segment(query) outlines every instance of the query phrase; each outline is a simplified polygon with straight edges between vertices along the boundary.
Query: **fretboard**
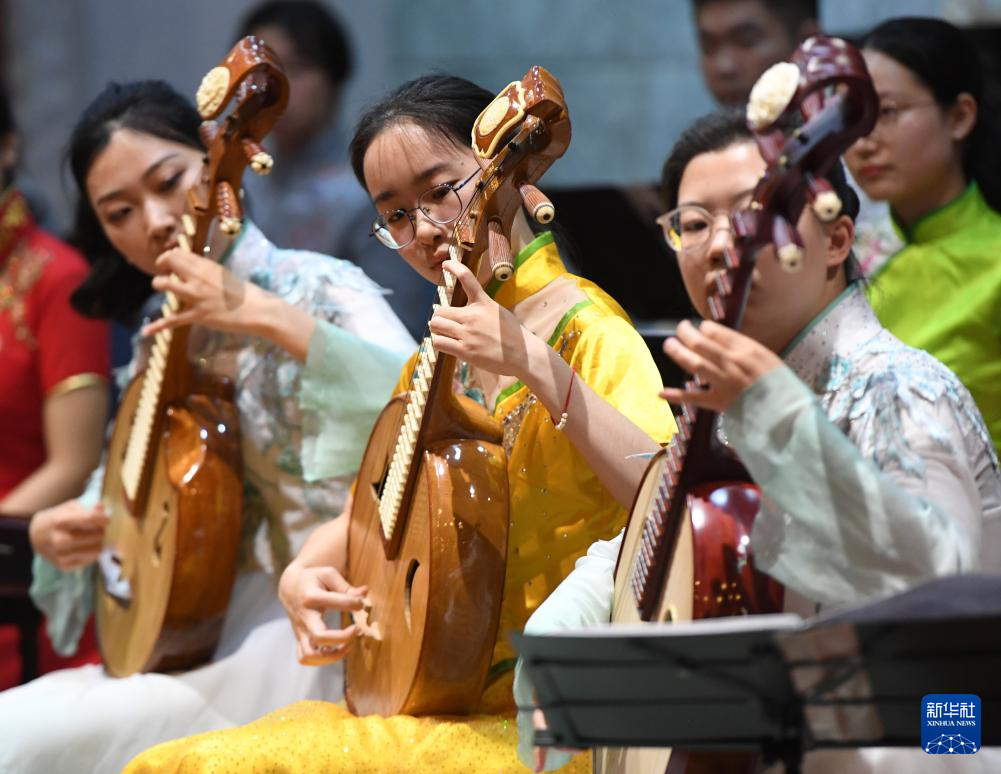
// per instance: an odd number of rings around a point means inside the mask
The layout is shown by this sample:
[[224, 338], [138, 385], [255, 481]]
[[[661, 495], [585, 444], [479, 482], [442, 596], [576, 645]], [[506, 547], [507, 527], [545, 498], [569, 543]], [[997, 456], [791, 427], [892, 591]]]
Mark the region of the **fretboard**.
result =
[[[420, 451], [417, 443], [425, 417], [431, 385], [439, 363], [437, 354], [432, 345], [429, 333], [422, 342], [407, 397], [407, 405], [380, 497], [379, 509], [384, 538], [388, 541], [393, 537], [409, 479], [415, 466], [414, 461]], [[455, 288], [455, 277], [444, 271], [442, 284], [437, 287], [438, 300], [433, 309], [450, 306]]]
[[[150, 443], [163, 402], [163, 382], [174, 331], [169, 328], [154, 335], [147, 366], [141, 375], [142, 384], [121, 470], [121, 478], [127, 497], [135, 501], [148, 467], [153, 461], [149, 456]], [[178, 299], [168, 291], [162, 309], [163, 317], [170, 317], [178, 308]]]
[[[694, 409], [683, 403], [681, 413], [676, 418], [678, 432], [665, 450], [665, 458], [655, 495], [649, 504], [643, 527], [639, 551], [629, 581], [635, 604], [643, 619], [648, 621], [662, 591], [662, 583], [679, 526], [678, 520], [684, 517], [683, 502], [690, 488], [705, 474], [696, 473], [695, 468], [710, 469], [717, 413], [703, 409]], [[753, 262], [748, 260], [742, 267], [729, 250], [724, 255], [724, 269], [717, 274], [708, 301], [710, 315], [714, 321], [736, 328], [740, 326], [750, 285]], [[698, 379], [685, 383], [686, 390], [693, 391], [701, 388]]]

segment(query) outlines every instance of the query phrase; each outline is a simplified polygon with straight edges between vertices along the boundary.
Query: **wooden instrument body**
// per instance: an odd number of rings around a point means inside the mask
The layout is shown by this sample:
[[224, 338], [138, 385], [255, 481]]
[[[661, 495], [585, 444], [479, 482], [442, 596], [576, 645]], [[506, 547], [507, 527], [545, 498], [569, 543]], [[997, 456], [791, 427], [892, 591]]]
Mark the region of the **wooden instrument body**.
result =
[[[208, 660], [214, 652], [235, 579], [240, 540], [243, 491], [237, 411], [233, 404], [233, 386], [196, 370], [188, 358], [189, 327], [162, 330], [153, 336], [146, 368], [130, 383], [117, 414], [106, 464], [102, 501], [111, 518], [98, 564], [96, 595], [98, 641], [106, 670], [113, 676], [126, 676], [135, 672], [189, 668]], [[206, 152], [200, 183], [188, 192], [177, 241], [180, 248], [208, 256], [214, 228], [232, 236], [241, 230], [241, 208], [237, 192], [247, 163], [263, 174], [272, 162], [259, 143], [287, 105], [288, 85], [272, 51], [254, 37], [239, 40], [224, 61], [205, 76], [196, 98]], [[183, 308], [180, 300], [168, 291], [162, 310], [166, 318]], [[219, 126], [215, 121], [232, 102], [232, 109]]]
[[[108, 673], [119, 678], [140, 671], [166, 671], [209, 660], [215, 647], [231, 594], [239, 547], [243, 489], [238, 421], [229, 384], [217, 384], [215, 391], [208, 388], [166, 409], [163, 429], [154, 447], [154, 475], [142, 509], [133, 510], [125, 497], [104, 500], [110, 519], [106, 540], [120, 558], [121, 577], [129, 580], [130, 600], [124, 601], [111, 594], [104, 574], [99, 570], [96, 612], [100, 651]], [[108, 460], [122, 459], [142, 383], [137, 377], [124, 393], [108, 451]], [[118, 466], [107, 465], [103, 489], [105, 493], [121, 490]]]
[[[677, 516], [677, 527], [667, 526], [675, 539], [669, 551], [670, 560], [660, 584], [663, 591], [649, 617], [640, 616], [630, 584], [643, 543], [644, 524], [658, 512], [658, 500], [663, 504], [662, 485], [666, 471], [668, 451], [661, 451], [653, 458], [645, 474], [625, 530], [615, 582], [611, 620], [621, 623], [688, 621], [703, 618], [775, 612], [782, 610], [783, 590], [777, 582], [754, 569], [749, 548], [750, 535], [761, 498], [756, 486], [744, 480], [699, 484], [688, 492]], [[704, 753], [681, 751], [673, 755], [670, 748], [596, 748], [594, 764], [595, 771], [609, 774], [623, 772], [721, 772], [748, 773], [754, 770], [754, 757], [739, 753]]]
[[[463, 437], [434, 440], [425, 444], [399, 550], [388, 559], [378, 507], [378, 494], [397, 434], [407, 397], [398, 395], [387, 405], [376, 424], [360, 469], [353, 501], [348, 543], [348, 564], [352, 584], [370, 588], [363, 623], [371, 633], [355, 642], [345, 668], [347, 706], [356, 714], [460, 714], [475, 705], [483, 691], [498, 624], [506, 564], [508, 512], [506, 455], [493, 432], [492, 440]], [[447, 425], [441, 429], [444, 436], [456, 432]]]
[[[687, 406], [678, 418], [679, 436], [651, 463], [631, 513], [615, 574], [613, 621], [661, 621], [780, 611], [783, 595], [780, 585], [755, 572], [748, 539], [760, 499], [746, 472], [716, 435], [716, 414], [702, 409], [693, 413]], [[841, 202], [824, 176], [849, 145], [874, 126], [877, 99], [860, 54], [843, 41], [819, 36], [805, 40], [790, 62], [774, 66], [759, 79], [749, 101], [748, 122], [768, 169], [755, 188], [750, 206], [731, 215], [734, 247], [723, 252], [723, 265], [706, 300], [714, 320], [738, 330], [742, 322], [758, 252], [771, 244], [784, 267], [793, 272], [801, 265], [805, 251], [795, 225], [807, 204], [822, 221], [829, 222], [841, 212]], [[663, 750], [595, 750], [595, 770], [601, 774], [666, 771], [675, 774], [709, 771], [754, 772], [756, 754]], [[699, 389], [698, 380], [685, 385], [690, 391]]]
[[[502, 427], [482, 406], [454, 392], [455, 357], [437, 354], [426, 337], [419, 353], [409, 391], [390, 402], [378, 421], [362, 461], [348, 529], [347, 578], [354, 586], [368, 586], [368, 606], [353, 618], [364, 633], [344, 659], [348, 708], [357, 714], [466, 714], [476, 709], [486, 682], [495, 643], [504, 586], [509, 520], [507, 466]], [[569, 144], [570, 126], [558, 81], [542, 68], [532, 67], [522, 80], [511, 84], [482, 112], [473, 129], [473, 150], [483, 171], [471, 201], [454, 226], [450, 252], [477, 276], [481, 261], [488, 256], [495, 278], [511, 276], [509, 229], [523, 201], [552, 216], [551, 205], [532, 184]], [[467, 299], [462, 286], [447, 272], [438, 290], [440, 305], [463, 306]]]

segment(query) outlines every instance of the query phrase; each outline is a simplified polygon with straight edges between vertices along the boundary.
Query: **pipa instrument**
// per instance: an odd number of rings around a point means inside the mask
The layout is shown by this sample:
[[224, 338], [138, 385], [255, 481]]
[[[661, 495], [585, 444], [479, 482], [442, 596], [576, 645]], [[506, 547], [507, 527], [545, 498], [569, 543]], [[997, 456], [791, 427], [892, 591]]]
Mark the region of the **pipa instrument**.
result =
[[[368, 586], [367, 607], [353, 617], [365, 634], [355, 642], [344, 663], [348, 707], [357, 714], [464, 714], [474, 710], [484, 689], [496, 636], [506, 565], [508, 514], [507, 460], [502, 445], [502, 428], [481, 405], [454, 392], [455, 357], [436, 355], [428, 336], [421, 345], [409, 391], [393, 398], [377, 420], [361, 465], [349, 521], [347, 577], [354, 586]], [[551, 204], [533, 185], [569, 144], [570, 126], [560, 85], [546, 70], [534, 66], [524, 77], [505, 88], [480, 115], [473, 129], [473, 150], [483, 170], [470, 203], [454, 226], [450, 254], [477, 274], [482, 260], [489, 260], [494, 278], [505, 281], [513, 271], [508, 236], [514, 217], [524, 204], [537, 221], [549, 222], [555, 214]], [[447, 271], [438, 290], [438, 305], [460, 306], [466, 303], [465, 292]]]
[[[684, 406], [675, 439], [651, 461], [631, 510], [615, 573], [612, 622], [670, 621], [779, 611], [784, 594], [777, 583], [755, 570], [748, 542], [761, 497], [748, 474], [718, 434], [717, 414]], [[753, 193], [750, 206], [731, 215], [734, 241], [708, 300], [713, 320], [739, 329], [759, 251], [771, 244], [784, 268], [795, 271], [803, 259], [802, 242], [794, 226], [807, 203], [824, 223], [840, 215], [841, 202], [824, 177], [845, 149], [873, 128], [878, 100], [859, 52], [838, 38], [813, 37], [804, 42], [789, 62], [774, 65], [754, 86], [747, 111], [748, 122], [767, 167]], [[754, 755], [703, 753], [657, 748], [601, 748], [595, 751], [596, 772], [753, 772]], [[685, 709], [694, 718], [714, 712], [710, 703]]]
[[[107, 453], [102, 500], [110, 521], [99, 560], [96, 584], [96, 616], [100, 650], [107, 673], [115, 676], [189, 668], [209, 660], [216, 647], [235, 577], [241, 527], [242, 493], [239, 428], [232, 385], [193, 366], [188, 355], [189, 327], [180, 327], [155, 334], [146, 366], [124, 392]], [[257, 173], [270, 170], [271, 160], [258, 144], [284, 110], [288, 95], [287, 82], [271, 49], [250, 36], [237, 43], [225, 60], [206, 75], [197, 93], [197, 109], [204, 120], [199, 132], [207, 152], [200, 182], [188, 194], [178, 246], [206, 256], [216, 227], [232, 238], [241, 229], [240, 180], [248, 162]], [[168, 317], [183, 309], [175, 295], [167, 292], [162, 311]], [[217, 123], [229, 104], [231, 113]]]

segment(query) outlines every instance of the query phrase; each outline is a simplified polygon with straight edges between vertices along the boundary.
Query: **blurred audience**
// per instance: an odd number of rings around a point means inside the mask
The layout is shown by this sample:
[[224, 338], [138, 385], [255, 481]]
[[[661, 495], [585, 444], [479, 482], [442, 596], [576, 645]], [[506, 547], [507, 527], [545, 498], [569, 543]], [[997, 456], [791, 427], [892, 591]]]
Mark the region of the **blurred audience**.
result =
[[772, 65], [787, 59], [803, 40], [819, 31], [817, 0], [692, 0], [700, 53], [700, 65], [706, 85], [716, 100], [722, 104], [743, 104], [759, 76]]
[[285, 113], [269, 137], [276, 165], [267, 177], [248, 176], [245, 182], [254, 219], [268, 238], [281, 247], [313, 250], [352, 261], [392, 294], [387, 299], [410, 333], [420, 340], [430, 313], [433, 293], [411, 272], [400, 272], [391, 251], [371, 237], [372, 211], [371, 202], [352, 174], [346, 158], [347, 136], [339, 120], [342, 94], [354, 64], [348, 37], [341, 24], [322, 3], [311, 0], [275, 0], [254, 8], [240, 24], [239, 37], [251, 34], [263, 39], [280, 58], [290, 83], [290, 99]]

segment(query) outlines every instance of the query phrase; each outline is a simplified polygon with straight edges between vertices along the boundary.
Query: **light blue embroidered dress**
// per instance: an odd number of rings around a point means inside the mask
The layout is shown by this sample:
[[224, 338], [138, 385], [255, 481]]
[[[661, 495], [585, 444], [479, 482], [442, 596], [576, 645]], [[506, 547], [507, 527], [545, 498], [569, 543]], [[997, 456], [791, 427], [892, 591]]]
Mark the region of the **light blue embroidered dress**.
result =
[[[967, 390], [949, 370], [926, 353], [907, 347], [881, 327], [859, 286], [853, 284], [792, 342], [784, 356], [785, 366], [766, 375], [740, 395], [722, 419], [722, 432], [763, 492], [763, 503], [751, 535], [757, 565], [787, 586], [786, 609], [808, 615], [820, 605], [841, 605], [903, 590], [923, 580], [955, 573], [1001, 570], [1001, 474], [985, 424]], [[538, 633], [605, 623], [610, 618], [613, 575], [622, 536], [593, 544], [568, 577], [530, 619], [525, 631]], [[920, 772], [928, 757], [921, 751], [871, 749], [807, 755], [805, 772]], [[527, 765], [531, 758], [531, 714], [519, 712], [520, 755]], [[519, 707], [531, 706], [533, 689], [518, 665], [514, 694]], [[546, 769], [558, 768], [568, 760], [564, 754], [549, 752]]]
[[[386, 303], [381, 289], [353, 264], [314, 253], [277, 249], [250, 223], [223, 260], [235, 274], [310, 312], [318, 321], [304, 366], [273, 343], [256, 338], [198, 329], [192, 331], [190, 354], [195, 362], [234, 381], [241, 424], [245, 505], [240, 569], [218, 649], [212, 664], [186, 673], [137, 675], [121, 680], [106, 678], [98, 665], [54, 673], [0, 695], [0, 771], [116, 771], [141, 750], [169, 738], [246, 722], [299, 699], [338, 696], [341, 689], [339, 668], [300, 667], [296, 661], [294, 639], [275, 590], [278, 575], [315, 525], [340, 513], [376, 416], [388, 399], [414, 343]], [[72, 653], [91, 606], [92, 569], [64, 574], [37, 557], [33, 597], [49, 617], [54, 643]], [[98, 499], [103, 472], [98, 469], [87, 492], [93, 503]], [[130, 372], [144, 361], [146, 342], [140, 342]]]

